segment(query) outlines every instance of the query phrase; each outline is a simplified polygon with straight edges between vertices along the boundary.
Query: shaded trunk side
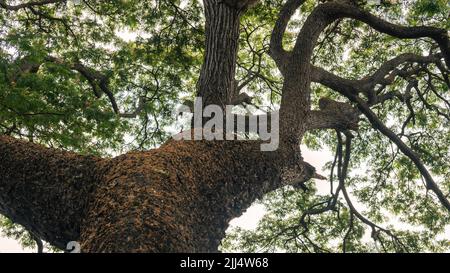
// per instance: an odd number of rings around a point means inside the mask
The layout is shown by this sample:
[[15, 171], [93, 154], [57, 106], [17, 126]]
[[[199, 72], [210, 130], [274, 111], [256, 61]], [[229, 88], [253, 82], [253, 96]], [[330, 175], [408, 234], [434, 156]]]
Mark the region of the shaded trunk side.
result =
[[20, 224], [33, 234], [64, 250], [68, 242], [78, 240], [80, 233], [81, 221], [84, 217], [90, 195], [97, 182], [97, 172], [105, 161], [95, 157], [87, 156], [82, 156], [72, 153], [45, 148], [39, 145], [0, 135], [0, 213], [6, 216], [16, 223]]

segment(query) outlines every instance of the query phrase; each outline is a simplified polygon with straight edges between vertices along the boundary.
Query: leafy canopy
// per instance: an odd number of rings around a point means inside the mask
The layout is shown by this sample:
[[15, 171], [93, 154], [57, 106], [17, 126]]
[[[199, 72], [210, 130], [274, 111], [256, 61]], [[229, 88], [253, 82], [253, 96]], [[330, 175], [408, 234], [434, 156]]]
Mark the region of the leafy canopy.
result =
[[[0, 134], [8, 134], [52, 147], [86, 153], [111, 156], [134, 149], [149, 149], [166, 141], [172, 124], [171, 110], [186, 98], [194, 96], [204, 48], [204, 20], [201, 1], [195, 0], [186, 1], [170, 0], [142, 1], [133, 0], [83, 1], [60, 1], [54, 4], [27, 7], [14, 11], [0, 8]], [[449, 233], [450, 215], [425, 189], [419, 173], [412, 163], [400, 153], [398, 149], [363, 119], [353, 141], [347, 189], [362, 215], [383, 229], [376, 228], [355, 218], [344, 199], [339, 198], [335, 209], [317, 214], [307, 213], [314, 208], [319, 208], [330, 201], [330, 194], [309, 183], [309, 192], [285, 188], [269, 194], [260, 201], [268, 211], [255, 230], [234, 230], [224, 239], [222, 250], [227, 251], [286, 251], [290, 252], [353, 251], [446, 251], [450, 250]], [[432, 64], [415, 78], [418, 87], [411, 93], [410, 108], [397, 100], [388, 100], [374, 109], [379, 117], [395, 132], [403, 132], [402, 137], [421, 157], [445, 192], [450, 192], [450, 113], [448, 76]], [[345, 19], [333, 24], [323, 33], [315, 50], [314, 64], [343, 77], [358, 79], [376, 70], [384, 62], [402, 53], [433, 54], [437, 49], [429, 39], [401, 40], [382, 34], [361, 23]], [[254, 97], [254, 104], [267, 111], [278, 107], [283, 79], [268, 54], [270, 35], [283, 1], [279, 0], [265, 0], [243, 16], [237, 76], [237, 80], [248, 85], [242, 90]], [[391, 22], [413, 26], [426, 25], [449, 29], [449, 3], [443, 0], [382, 1], [380, 6], [363, 3], [365, 9]], [[339, 135], [332, 131], [316, 131], [308, 134], [304, 142], [310, 149], [335, 151]], [[308, 0], [290, 23], [285, 39], [286, 47], [293, 46], [299, 28], [319, 1]], [[5, 219], [1, 223], [5, 235], [20, 238], [29, 248], [32, 239], [27, 233]], [[322, 96], [345, 101], [339, 94], [318, 84], [313, 86], [312, 98], [315, 105]], [[396, 79], [385, 91], [405, 90], [409, 82], [403, 79]], [[334, 166], [331, 161], [327, 166], [329, 171]], [[23, 1], [0, 1], [9, 4]]]

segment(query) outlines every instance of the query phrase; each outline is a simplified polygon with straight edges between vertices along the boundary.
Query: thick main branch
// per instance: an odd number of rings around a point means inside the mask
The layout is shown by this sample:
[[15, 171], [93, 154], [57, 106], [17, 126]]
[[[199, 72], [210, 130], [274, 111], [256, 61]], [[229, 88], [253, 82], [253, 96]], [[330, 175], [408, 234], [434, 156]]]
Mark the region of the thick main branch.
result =
[[83, 219], [90, 195], [97, 182], [97, 171], [104, 161], [94, 157], [77, 155], [72, 153], [49, 149], [30, 143], [0, 135], [0, 213], [5, 215], [15, 222], [20, 224], [35, 235], [64, 250], [67, 243], [79, 239], [81, 222]]

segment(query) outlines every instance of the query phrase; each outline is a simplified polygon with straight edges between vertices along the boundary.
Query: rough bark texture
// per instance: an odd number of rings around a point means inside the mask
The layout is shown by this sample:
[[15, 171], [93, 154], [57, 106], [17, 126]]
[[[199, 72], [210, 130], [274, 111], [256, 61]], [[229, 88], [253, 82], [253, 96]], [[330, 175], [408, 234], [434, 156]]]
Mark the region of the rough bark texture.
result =
[[274, 153], [260, 153], [258, 143], [242, 142], [170, 141], [158, 149], [143, 153], [137, 152], [124, 155], [112, 160], [93, 196], [88, 215], [83, 225], [81, 238], [83, 251], [170, 252], [216, 252], [220, 242], [231, 219], [240, 215], [255, 199], [280, 186]]
[[180, 252], [185, 251], [208, 252], [216, 251], [230, 220], [239, 215], [257, 198], [279, 186], [275, 154], [260, 152], [260, 142], [244, 142], [170, 141], [160, 148], [147, 152], [132, 152], [108, 161], [50, 149], [4, 136], [0, 137], [0, 159], [4, 162], [0, 167], [0, 212], [52, 244], [64, 249], [68, 241], [81, 241], [83, 251], [90, 252]]
[[84, 252], [216, 252], [231, 219], [238, 216], [258, 198], [280, 186], [276, 153], [260, 152], [260, 142], [230, 141], [170, 141], [160, 148], [146, 152], [132, 152], [110, 160], [106, 160], [59, 151], [4, 136], [0, 137], [0, 159], [5, 163], [0, 166], [0, 212], [55, 246], [64, 248], [69, 241], [80, 241]]
[[[0, 212], [31, 231], [35, 235], [63, 249], [69, 241], [80, 241], [83, 252], [216, 252], [231, 218], [238, 216], [259, 197], [286, 184], [301, 185], [315, 175], [314, 168], [302, 160], [299, 145], [306, 130], [331, 128], [341, 130], [356, 129], [360, 112], [347, 104], [324, 99], [320, 101], [320, 110], [311, 111], [310, 84], [314, 81], [334, 89], [357, 105], [360, 111], [411, 158], [427, 180], [429, 186], [450, 209], [448, 201], [434, 182], [421, 161], [406, 145], [392, 137], [392, 132], [380, 125], [376, 116], [359, 96], [359, 92], [369, 95], [373, 87], [386, 79], [385, 75], [401, 63], [407, 61], [423, 62], [436, 61], [431, 57], [423, 58], [410, 55], [401, 56], [386, 63], [374, 75], [358, 81], [341, 78], [311, 64], [312, 53], [321, 32], [336, 19], [348, 17], [365, 22], [379, 31], [401, 38], [430, 37], [438, 43], [445, 59], [449, 63], [448, 37], [441, 30], [423, 27], [411, 28], [393, 25], [375, 17], [344, 1], [321, 4], [309, 16], [299, 34], [294, 50], [289, 53], [282, 48], [282, 38], [290, 17], [305, 0], [288, 0], [281, 12], [273, 33], [270, 47], [271, 53], [284, 77], [280, 115], [280, 149], [275, 152], [260, 152], [260, 141], [169, 141], [160, 148], [146, 152], [132, 152], [113, 159], [103, 159], [50, 149], [0, 135]], [[235, 81], [236, 57], [238, 46], [240, 14], [257, 0], [204, 0], [206, 20], [206, 40], [205, 59], [198, 85], [198, 95], [204, 98], [204, 105], [215, 104], [223, 107], [233, 101]], [[6, 6], [13, 10], [15, 6]]]
[[240, 29], [240, 20], [241, 8], [237, 7], [238, 3], [234, 2], [245, 2], [243, 1], [230, 1], [228, 3], [218, 0], [204, 0], [204, 6], [206, 21], [206, 48], [203, 65], [198, 83], [198, 96], [203, 98], [204, 105], [216, 104], [224, 108], [232, 102], [235, 85], [235, 73]]
[[0, 135], [0, 213], [7, 216], [13, 221], [24, 226], [34, 234], [60, 248], [64, 249], [69, 241], [75, 241], [79, 238], [81, 221], [84, 217], [90, 195], [98, 181], [97, 170], [100, 170], [104, 160], [90, 156], [82, 156], [71, 153], [48, 149], [36, 144], [29, 143]]

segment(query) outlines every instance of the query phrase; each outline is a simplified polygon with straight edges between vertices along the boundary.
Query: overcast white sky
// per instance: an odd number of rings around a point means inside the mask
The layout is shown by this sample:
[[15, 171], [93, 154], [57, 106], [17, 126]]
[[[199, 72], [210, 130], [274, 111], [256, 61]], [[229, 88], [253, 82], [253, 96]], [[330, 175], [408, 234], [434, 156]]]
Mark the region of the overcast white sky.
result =
[[17, 253], [30, 252], [34, 252], [30, 249], [22, 249], [22, 248], [19, 243], [14, 240], [2, 237], [0, 237], [0, 253]]
[[[264, 215], [265, 211], [263, 205], [254, 205], [248, 209], [246, 213], [242, 217], [232, 220], [230, 224], [230, 228], [238, 226], [247, 229], [253, 229], [257, 227], [258, 222]], [[306, 162], [307, 162], [314, 166], [318, 172], [326, 176], [329, 174], [320, 172], [325, 164], [327, 162], [332, 160], [333, 156], [331, 152], [327, 150], [323, 151], [309, 151], [306, 147], [302, 147], [303, 156]], [[0, 253], [11, 252], [15, 253], [20, 252], [35, 252], [35, 249], [23, 249], [17, 241], [3, 237], [0, 234]], [[135, 40], [138, 35], [145, 36], [145, 33], [138, 33], [127, 30], [123, 30], [117, 33], [120, 37], [126, 41], [130, 41]], [[328, 192], [329, 188], [327, 181], [316, 181], [319, 193], [324, 193]], [[450, 227], [448, 227], [444, 235], [445, 238], [450, 238]], [[182, 5], [187, 4], [187, 1], [182, 1]], [[358, 206], [357, 202], [354, 201], [355, 205]], [[395, 2], [398, 0], [393, 0], [391, 1]], [[378, 1], [377, 0], [373, 0], [372, 2]], [[404, 11], [407, 11], [406, 6]]]

